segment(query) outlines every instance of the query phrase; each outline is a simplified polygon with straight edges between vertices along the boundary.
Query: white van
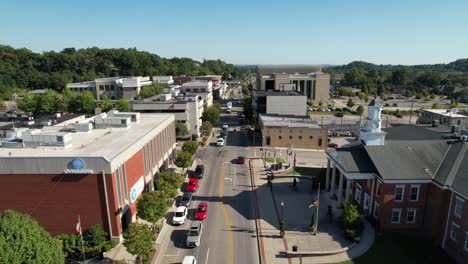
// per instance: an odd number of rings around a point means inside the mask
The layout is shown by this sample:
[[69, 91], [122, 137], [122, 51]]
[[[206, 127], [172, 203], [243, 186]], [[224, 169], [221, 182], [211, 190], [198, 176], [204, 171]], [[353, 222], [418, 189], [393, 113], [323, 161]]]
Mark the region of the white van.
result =
[[182, 264], [196, 264], [197, 262], [194, 256], [185, 256], [182, 262]]

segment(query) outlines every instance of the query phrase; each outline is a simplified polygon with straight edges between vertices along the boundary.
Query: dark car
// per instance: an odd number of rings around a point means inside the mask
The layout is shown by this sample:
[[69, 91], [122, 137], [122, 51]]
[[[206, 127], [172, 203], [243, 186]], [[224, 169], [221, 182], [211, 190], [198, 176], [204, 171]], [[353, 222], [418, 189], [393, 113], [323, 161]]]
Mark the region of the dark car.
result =
[[179, 207], [180, 206], [190, 207], [188, 206], [190, 205], [192, 198], [192, 193], [188, 192], [185, 192], [181, 198], [180, 203]]
[[393, 103], [393, 107], [397, 107], [399, 105], [397, 103]]
[[351, 112], [351, 109], [346, 107], [342, 109], [344, 110], [342, 111], [347, 112]]
[[338, 112], [334, 115], [337, 117], [343, 117], [344, 116], [343, 112]]
[[200, 164], [198, 165], [197, 165], [195, 170], [194, 175], [196, 178], [202, 179], [204, 176], [204, 165]]
[[339, 146], [335, 143], [330, 143], [326, 146], [329, 148], [336, 148]]
[[388, 107], [391, 105], [389, 103], [384, 103], [386, 104], [383, 106]]
[[337, 112], [341, 112], [343, 110], [340, 108], [335, 108], [336, 113]]

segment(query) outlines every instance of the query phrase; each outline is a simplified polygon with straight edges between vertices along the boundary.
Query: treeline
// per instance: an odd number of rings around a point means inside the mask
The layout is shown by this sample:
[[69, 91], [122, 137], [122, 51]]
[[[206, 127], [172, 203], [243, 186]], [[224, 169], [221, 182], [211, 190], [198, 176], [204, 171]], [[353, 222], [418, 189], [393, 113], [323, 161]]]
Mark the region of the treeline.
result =
[[35, 89], [49, 88], [58, 91], [63, 90], [68, 82], [76, 82], [87, 81], [102, 77], [122, 76], [185, 75], [202, 75], [211, 74], [222, 75], [225, 80], [231, 78], [240, 78], [249, 73], [248, 69], [239, 68], [220, 60], [206, 60], [199, 62], [189, 58], [163, 58], [155, 54], [143, 51], [139, 51], [135, 48], [129, 49], [101, 49], [96, 47], [83, 49], [66, 48], [59, 52], [51, 51], [40, 53], [36, 53], [24, 48], [18, 49], [8, 46], [0, 45], [0, 99], [7, 100], [13, 92], [20, 92], [18, 88]]
[[379, 65], [358, 61], [353, 62], [346, 65], [325, 68], [324, 71], [331, 74], [340, 73], [345, 73], [345, 79], [339, 82], [339, 83], [332, 79], [332, 83], [339, 87], [342, 86], [350, 86], [360, 88], [365, 92], [371, 94], [398, 93], [402, 93], [408, 91], [414, 94], [420, 93], [437, 92], [433, 89], [441, 85], [457, 87], [464, 87], [468, 86], [468, 59], [462, 59], [446, 64], [422, 65], [409, 66], [395, 65]]

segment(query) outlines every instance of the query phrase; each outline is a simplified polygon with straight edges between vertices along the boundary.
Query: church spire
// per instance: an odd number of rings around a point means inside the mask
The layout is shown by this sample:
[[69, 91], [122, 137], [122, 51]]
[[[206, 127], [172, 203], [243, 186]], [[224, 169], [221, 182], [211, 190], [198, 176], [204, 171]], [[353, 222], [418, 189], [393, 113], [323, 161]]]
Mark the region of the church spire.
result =
[[368, 111], [366, 120], [364, 126], [360, 129], [360, 133], [359, 137], [362, 142], [366, 145], [384, 145], [386, 132], [381, 131], [381, 114], [382, 106], [377, 99], [373, 99], [368, 106]]

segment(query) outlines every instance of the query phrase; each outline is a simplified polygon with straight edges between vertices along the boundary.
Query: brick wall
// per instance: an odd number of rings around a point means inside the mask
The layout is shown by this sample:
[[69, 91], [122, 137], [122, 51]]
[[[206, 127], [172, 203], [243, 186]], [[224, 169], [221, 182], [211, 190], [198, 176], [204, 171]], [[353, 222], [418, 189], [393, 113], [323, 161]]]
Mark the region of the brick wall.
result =
[[424, 225], [423, 225], [425, 237], [428, 239], [433, 240], [436, 244], [440, 246], [442, 242], [444, 236], [446, 220], [448, 211], [448, 205], [450, 202], [450, 191], [446, 190], [440, 188], [434, 184], [430, 184], [428, 191], [428, 196], [426, 210], [424, 218]]
[[[468, 249], [465, 249], [465, 241], [468, 235], [468, 200], [458, 197], [464, 200], [463, 207], [461, 217], [455, 216], [455, 207], [456, 203], [457, 195], [454, 194], [451, 198], [451, 205], [449, 218], [444, 250], [459, 263], [468, 263]], [[459, 225], [459, 230], [455, 240], [451, 238], [451, 233], [452, 223]], [[445, 232], [445, 222], [443, 226]]]
[[[328, 130], [324, 128], [300, 128], [278, 127], [266, 127], [262, 129], [263, 141], [263, 146], [284, 147], [289, 147], [292, 143], [296, 148], [311, 149], [321, 149], [325, 150], [327, 148], [328, 140]], [[266, 145], [266, 138], [270, 135], [270, 145]], [[321, 137], [321, 147], [319, 144], [319, 140]]]

